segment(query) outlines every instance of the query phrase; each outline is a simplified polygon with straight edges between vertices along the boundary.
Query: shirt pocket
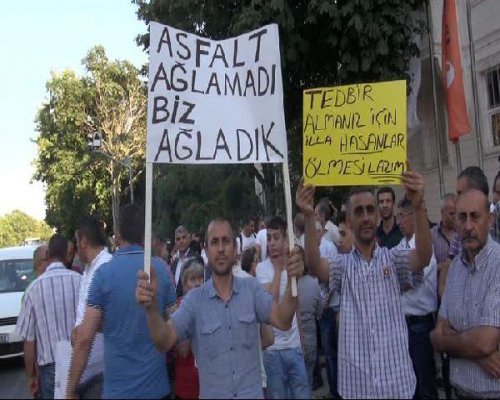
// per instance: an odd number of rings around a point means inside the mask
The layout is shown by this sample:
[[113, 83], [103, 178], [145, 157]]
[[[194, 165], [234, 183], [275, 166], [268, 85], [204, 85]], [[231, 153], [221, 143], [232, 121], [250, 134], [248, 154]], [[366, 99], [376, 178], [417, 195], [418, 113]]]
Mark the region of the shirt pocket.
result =
[[222, 343], [223, 345], [221, 334], [221, 322], [213, 320], [206, 321], [206, 320], [202, 322], [201, 331], [201, 342], [202, 352], [208, 355], [209, 359], [212, 360], [216, 358], [217, 356], [222, 354]]
[[242, 342], [243, 346], [248, 349], [252, 347], [256, 342], [257, 326], [255, 322], [256, 320], [255, 314], [250, 313], [246, 313], [239, 316], [238, 317], [239, 326], [241, 334]]

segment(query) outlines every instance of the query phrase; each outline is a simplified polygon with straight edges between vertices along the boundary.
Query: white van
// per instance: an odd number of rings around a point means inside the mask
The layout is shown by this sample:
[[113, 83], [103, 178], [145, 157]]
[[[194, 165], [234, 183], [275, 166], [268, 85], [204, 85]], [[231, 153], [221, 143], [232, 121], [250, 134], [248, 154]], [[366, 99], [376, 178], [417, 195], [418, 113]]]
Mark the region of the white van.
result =
[[33, 254], [37, 246], [22, 246], [0, 249], [0, 359], [19, 356], [23, 354], [23, 339], [16, 333], [16, 324], [20, 312], [21, 304], [25, 289], [34, 277]]

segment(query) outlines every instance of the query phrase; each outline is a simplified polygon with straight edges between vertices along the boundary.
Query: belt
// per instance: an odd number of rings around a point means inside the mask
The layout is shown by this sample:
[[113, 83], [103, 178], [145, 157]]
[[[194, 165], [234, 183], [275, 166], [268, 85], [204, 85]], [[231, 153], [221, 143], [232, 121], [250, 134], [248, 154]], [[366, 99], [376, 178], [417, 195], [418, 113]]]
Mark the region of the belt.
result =
[[405, 316], [406, 322], [409, 324], [416, 324], [424, 322], [429, 322], [433, 323], [434, 321], [434, 317], [433, 313], [429, 313], [429, 314], [421, 316], [419, 316], [409, 315]]

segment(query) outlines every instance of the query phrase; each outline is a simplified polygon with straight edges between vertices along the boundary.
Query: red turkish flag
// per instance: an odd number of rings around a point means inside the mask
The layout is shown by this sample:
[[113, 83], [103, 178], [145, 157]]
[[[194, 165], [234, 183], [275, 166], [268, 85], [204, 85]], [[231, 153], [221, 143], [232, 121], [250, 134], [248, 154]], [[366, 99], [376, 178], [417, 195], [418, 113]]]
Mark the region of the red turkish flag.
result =
[[456, 144], [460, 136], [467, 134], [471, 132], [471, 126], [467, 111], [464, 89], [461, 61], [460, 44], [457, 20], [456, 0], [444, 0], [442, 27], [442, 77], [446, 95], [446, 104], [448, 117], [449, 139]]

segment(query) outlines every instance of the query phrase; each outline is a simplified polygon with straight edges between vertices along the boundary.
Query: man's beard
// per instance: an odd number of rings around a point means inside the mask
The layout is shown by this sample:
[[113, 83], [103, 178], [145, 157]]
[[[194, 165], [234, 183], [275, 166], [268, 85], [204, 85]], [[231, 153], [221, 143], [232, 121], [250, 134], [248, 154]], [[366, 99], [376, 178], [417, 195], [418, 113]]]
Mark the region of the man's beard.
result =
[[225, 267], [221, 270], [218, 270], [214, 267], [212, 267], [212, 272], [214, 275], [221, 276], [226, 276], [232, 273], [233, 264]]

